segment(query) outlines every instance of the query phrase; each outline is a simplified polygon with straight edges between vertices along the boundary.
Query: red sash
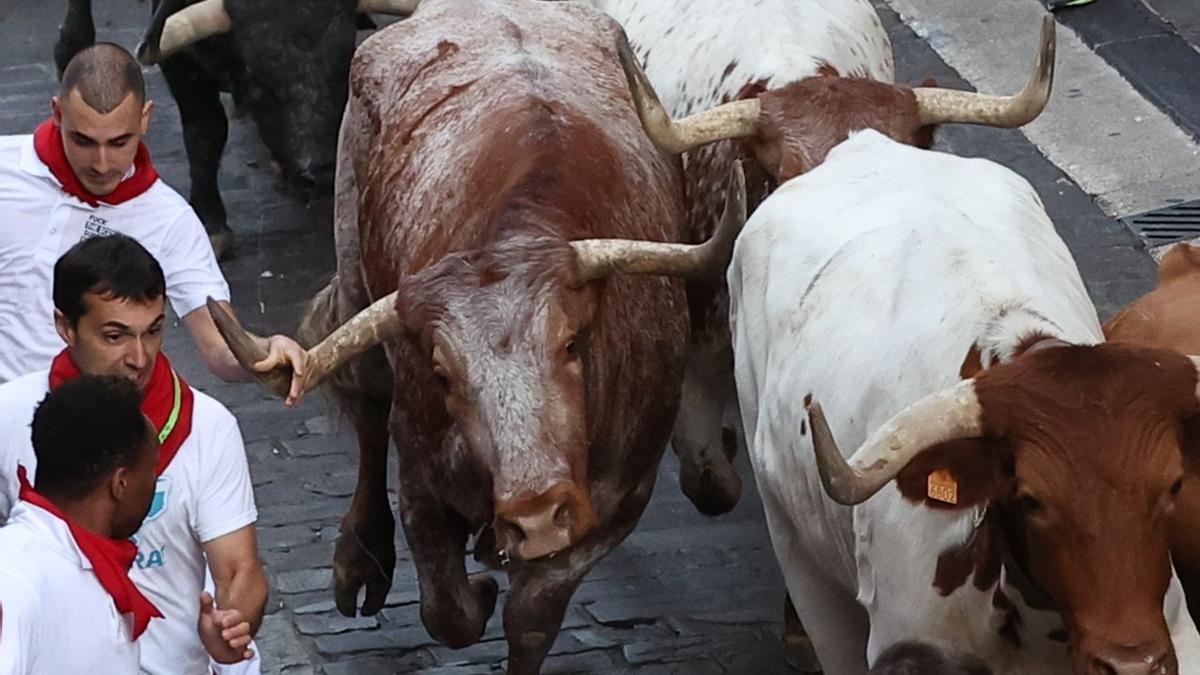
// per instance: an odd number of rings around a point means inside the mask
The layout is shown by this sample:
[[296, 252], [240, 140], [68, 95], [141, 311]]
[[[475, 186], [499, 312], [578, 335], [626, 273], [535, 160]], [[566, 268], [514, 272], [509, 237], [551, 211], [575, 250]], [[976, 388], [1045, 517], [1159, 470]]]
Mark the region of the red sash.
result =
[[123, 181], [109, 194], [99, 197], [90, 193], [81, 183], [68, 162], [63, 145], [60, 128], [51, 118], [38, 125], [34, 133], [34, 143], [36, 154], [60, 183], [64, 191], [95, 208], [102, 202], [111, 205], [116, 205], [137, 197], [145, 192], [158, 180], [159, 176], [151, 161], [148, 149], [144, 143], [139, 143], [134, 162], [135, 172], [131, 177]]
[[[157, 357], [150, 380], [143, 395], [142, 411], [154, 424], [159, 433], [159, 441], [162, 446], [155, 474], [162, 475], [191, 431], [194, 403], [194, 394], [183, 378], [174, 371], [165, 355], [161, 351]], [[77, 377], [82, 374], [69, 356], [68, 351], [64, 349], [52, 362], [49, 377], [49, 385], [52, 390], [67, 380]]]
[[130, 540], [118, 540], [102, 536], [88, 530], [67, 516], [45, 497], [34, 490], [28, 481], [25, 468], [18, 465], [18, 477], [20, 484], [20, 499], [41, 508], [65, 522], [74, 540], [83, 554], [89, 561], [100, 584], [112, 598], [115, 606], [121, 614], [133, 613], [132, 639], [137, 640], [146, 629], [151, 618], [164, 618], [157, 607], [143, 595], [129, 577], [128, 573], [134, 561], [137, 551], [136, 545]]

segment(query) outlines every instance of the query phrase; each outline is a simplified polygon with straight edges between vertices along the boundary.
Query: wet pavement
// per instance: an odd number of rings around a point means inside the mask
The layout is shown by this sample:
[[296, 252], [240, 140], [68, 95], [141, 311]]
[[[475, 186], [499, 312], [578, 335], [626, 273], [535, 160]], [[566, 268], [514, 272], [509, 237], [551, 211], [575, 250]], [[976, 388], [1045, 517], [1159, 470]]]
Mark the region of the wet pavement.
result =
[[[415, 576], [401, 534], [395, 581], [385, 609], [376, 617], [347, 619], [335, 611], [330, 590], [332, 547], [354, 486], [356, 461], [352, 430], [320, 394], [309, 396], [297, 410], [288, 410], [254, 386], [219, 382], [205, 371], [181, 325], [175, 325], [166, 348], [193, 385], [219, 398], [236, 414], [246, 441], [260, 514], [259, 541], [272, 586], [268, 616], [258, 637], [267, 673], [366, 675], [396, 672], [481, 673], [502, 669], [506, 649], [497, 612], [480, 644], [454, 651], [433, 643], [419, 622]], [[731, 673], [790, 673], [780, 642], [783, 589], [745, 457], [740, 457], [747, 490], [735, 512], [714, 519], [698, 515], [677, 488], [677, 462], [667, 453], [652, 502], [636, 531], [592, 572], [576, 594], [544, 672]], [[303, 207], [282, 192], [249, 120], [233, 121], [221, 174], [221, 185], [237, 240], [235, 257], [223, 264], [242, 321], [257, 333], [293, 332], [308, 298], [323, 285], [334, 268], [328, 206]], [[1077, 260], [1103, 318], [1153, 285], [1154, 265], [1131, 234], [1102, 213], [1064, 174], [1042, 157], [1019, 131], [953, 127], [940, 133], [939, 147], [959, 154], [988, 157], [1014, 168], [1034, 184]], [[52, 51], [61, 6], [32, 0], [4, 0], [0, 5], [0, 134], [27, 133], [48, 113], [48, 98], [55, 90]], [[146, 70], [152, 96], [159, 103], [147, 142], [163, 178], [186, 195], [187, 171], [177, 113], [157, 68]], [[880, 10], [895, 42], [899, 80], [916, 81], [933, 75], [943, 87], [966, 85], [881, 2]], [[98, 38], [134, 47], [149, 14], [148, 4], [122, 0], [95, 2]]]

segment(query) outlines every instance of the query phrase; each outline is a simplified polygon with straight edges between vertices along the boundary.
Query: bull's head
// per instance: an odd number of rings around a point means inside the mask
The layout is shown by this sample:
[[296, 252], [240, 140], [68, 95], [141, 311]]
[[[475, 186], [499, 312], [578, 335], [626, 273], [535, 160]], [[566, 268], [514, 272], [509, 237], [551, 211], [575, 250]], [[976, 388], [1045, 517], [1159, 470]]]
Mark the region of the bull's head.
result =
[[[1167, 536], [1176, 498], [1186, 474], [1197, 469], [1200, 411], [1197, 369], [1200, 359], [1171, 352], [1111, 344], [1092, 347], [1057, 346], [1031, 351], [915, 403], [875, 431], [848, 461], [844, 458], [816, 401], [809, 408], [819, 472], [828, 495], [848, 506], [864, 502], [894, 478], [904, 497], [932, 508], [989, 508], [997, 511], [1003, 524], [1003, 542], [1014, 560], [1010, 575], [1029, 576], [1029, 586], [1044, 593], [1065, 620], [1075, 675], [1173, 675], [1179, 671], [1162, 608], [1172, 571]], [[947, 501], [947, 484], [955, 487]]]
[[230, 79], [237, 103], [250, 111], [262, 139], [281, 167], [286, 182], [306, 197], [326, 193], [332, 190], [338, 129], [347, 98], [349, 65], [355, 48], [356, 11], [407, 15], [415, 9], [418, 0], [360, 0], [357, 4], [326, 0], [258, 0], [251, 2], [235, 0], [203, 0], [189, 5], [190, 0], [162, 0], [137, 51], [139, 61], [146, 65], [156, 63], [193, 44], [210, 37], [227, 34], [235, 57], [217, 56], [218, 68], [231, 67]]
[[749, 151], [777, 182], [782, 182], [820, 165], [827, 153], [852, 131], [872, 128], [900, 142], [923, 147], [931, 145], [933, 128], [944, 123], [966, 123], [1002, 127], [1019, 127], [1035, 119], [1043, 111], [1051, 92], [1055, 55], [1055, 20], [1049, 13], [1044, 19], [1037, 56], [1027, 86], [1015, 96], [1005, 97], [931, 87], [910, 88], [859, 77], [815, 76], [674, 120], [662, 105], [628, 44], [621, 44], [620, 56], [639, 114], [653, 142], [666, 153], [684, 153], [721, 140], [743, 139]]
[[[480, 250], [451, 254], [415, 274], [401, 279], [397, 291], [375, 302], [310, 350], [307, 390], [362, 352], [386, 340], [402, 337], [426, 358], [423, 379], [409, 396], [432, 392], [445, 420], [421, 420], [418, 424], [455, 425], [465, 443], [467, 456], [492, 476], [494, 525], [498, 547], [511, 558], [528, 560], [556, 553], [582, 538], [597, 522], [587, 483], [589, 432], [585, 401], [592, 362], [607, 359], [601, 367], [610, 373], [618, 370], [622, 355], [589, 350], [589, 333], [602, 291], [599, 282], [617, 275], [719, 276], [730, 258], [733, 242], [745, 218], [745, 185], [739, 165], [730, 182], [722, 225], [707, 243], [694, 245], [612, 239], [567, 241], [549, 236], [517, 238]], [[211, 301], [208, 307], [241, 364], [248, 365], [263, 358], [236, 323]], [[286, 393], [291, 373], [275, 371], [263, 383], [278, 394]]]

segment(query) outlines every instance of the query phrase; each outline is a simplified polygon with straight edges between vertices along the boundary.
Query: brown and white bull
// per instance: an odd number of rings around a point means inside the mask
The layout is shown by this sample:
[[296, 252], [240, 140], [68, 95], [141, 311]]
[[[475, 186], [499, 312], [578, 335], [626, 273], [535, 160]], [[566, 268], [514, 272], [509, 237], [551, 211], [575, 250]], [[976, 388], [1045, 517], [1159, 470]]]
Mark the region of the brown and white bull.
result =
[[996, 163], [917, 149], [865, 129], [834, 148], [820, 166], [780, 186], [754, 213], [738, 240], [728, 273], [737, 388], [749, 449], [776, 554], [792, 597], [826, 673], [860, 675], [890, 646], [909, 639], [976, 656], [999, 675], [1174, 675], [1200, 672], [1200, 641], [1170, 559], [1169, 526], [1183, 480], [1200, 466], [1199, 356], [1103, 342], [1100, 325], [1072, 258], [1028, 182]]
[[468, 577], [463, 560], [469, 538], [479, 559], [507, 569], [511, 581], [504, 610], [510, 673], [536, 673], [554, 641], [569, 600], [585, 572], [633, 529], [651, 493], [678, 404], [687, 334], [687, 308], [680, 278], [722, 273], [744, 212], [744, 184], [736, 173], [721, 236], [699, 247], [667, 243], [680, 237], [683, 204], [678, 160], [658, 152], [639, 123], [616, 53], [624, 35], [613, 19], [585, 6], [528, 0], [426, 0], [410, 19], [376, 33], [358, 50], [352, 65], [350, 99], [341, 130], [336, 195], [337, 277], [315, 300], [305, 329], [328, 336], [311, 350], [311, 384], [325, 376], [354, 420], [361, 450], [359, 482], [334, 555], [335, 597], [342, 613], [354, 615], [359, 590], [367, 588], [362, 614], [375, 614], [383, 604], [395, 565], [394, 524], [385, 488], [389, 435], [399, 454], [399, 510], [420, 583], [422, 620], [433, 637], [457, 648], [478, 641], [497, 600], [497, 584], [490, 576]]
[[[1200, 354], [1200, 246], [1182, 243], [1171, 247], [1162, 258], [1159, 267], [1157, 288], [1127, 306], [1104, 324], [1104, 333], [1107, 340], [1146, 347], [1168, 349], [1187, 354]], [[1190, 476], [1185, 479], [1178, 497], [1171, 537], [1172, 560], [1185, 590], [1194, 619], [1200, 609], [1200, 479]]]
[[[892, 51], [887, 34], [868, 0], [766, 0], [732, 3], [725, 0], [584, 0], [620, 21], [648, 78], [670, 115], [681, 117], [733, 101], [742, 101], [816, 76], [840, 74], [890, 83], [893, 79]], [[691, 324], [681, 407], [672, 434], [672, 448], [680, 460], [680, 487], [701, 513], [716, 515], [732, 510], [741, 495], [741, 477], [732, 462], [741, 442], [733, 380], [726, 291], [723, 279], [689, 281], [687, 287]], [[774, 175], [757, 162], [748, 144], [734, 139], [700, 147], [683, 156], [686, 211], [683, 241], [700, 243], [712, 235], [721, 214], [724, 181], [734, 160], [746, 160], [750, 212], [777, 183]]]
[[[856, 129], [874, 129], [901, 143], [928, 148], [938, 124], [960, 122], [1015, 128], [1037, 117], [1048, 100], [1053, 77], [1055, 37], [1053, 16], [1045, 17], [1033, 71], [1025, 89], [1014, 97], [1001, 97], [927, 87], [909, 88], [873, 78], [891, 75], [890, 55], [875, 62], [866, 57], [888, 44], [874, 11], [853, 0], [820, 2], [802, 17], [775, 0], [738, 8], [729, 24], [747, 30], [746, 17], [756, 18], [759, 31], [772, 32], [796, 25], [808, 26], [804, 43], [794, 46], [792, 63], [816, 69], [819, 73], [790, 82], [785, 78], [752, 88], [751, 95], [674, 120], [632, 53], [625, 53], [622, 60], [645, 125], [660, 149], [685, 154], [685, 187], [692, 209], [688, 227], [712, 230], [707, 211], [695, 211], [696, 200], [711, 190], [711, 173], [742, 155], [749, 155], [750, 175], [759, 177], [749, 185], [749, 205], [756, 206], [776, 185], [821, 165], [828, 153]], [[672, 439], [680, 456], [682, 488], [705, 513], [718, 513], [733, 507], [740, 493], [740, 479], [729, 459], [735, 446], [727, 444], [728, 454], [717, 452], [714, 445], [728, 388], [724, 381], [732, 378], [732, 356], [726, 319], [727, 290], [723, 284], [703, 281], [688, 284], [693, 323], [681, 410]], [[713, 37], [704, 53], [709, 60], [727, 48], [731, 74], [751, 63], [754, 69], [770, 64]], [[788, 599], [785, 603], [786, 638], [795, 658], [811, 660], [807, 639]], [[629, 11], [631, 0], [607, 0], [604, 5], [611, 11], [619, 5]], [[675, 32], [660, 30], [663, 39], [679, 47]], [[702, 20], [677, 3], [667, 3], [680, 14]], [[646, 56], [648, 63], [663, 57], [659, 44]], [[645, 16], [657, 15], [651, 4], [638, 4]], [[852, 76], [842, 77], [830, 71], [834, 63]], [[804, 55], [809, 40], [818, 55]], [[679, 98], [681, 87], [675, 84], [672, 96]], [[854, 58], [868, 61], [854, 69]], [[635, 26], [646, 20], [631, 18]], [[877, 39], [862, 37], [878, 32]], [[729, 429], [720, 434], [729, 440]]]
[[[893, 56], [887, 33], [869, 0], [762, 0], [732, 4], [724, 0], [588, 0], [622, 22], [646, 74], [646, 89], [653, 89], [662, 102], [655, 139], [668, 152], [683, 153], [687, 210], [685, 241], [702, 242], [716, 229], [722, 196], [720, 188], [733, 160], [746, 160], [750, 212], [780, 183], [820, 165], [827, 153], [856, 129], [873, 128], [903, 143], [929, 148], [936, 124], [959, 121], [1017, 127], [1036, 116], [1043, 87], [1034, 85], [1016, 105], [957, 92], [893, 85]], [[702, 513], [717, 514], [730, 510], [740, 497], [741, 478], [731, 462], [738, 445], [731, 351], [727, 321], [728, 293], [723, 281], [700, 280], [687, 284], [692, 323], [681, 408], [672, 436], [672, 446], [681, 459], [680, 486]], [[678, 134], [660, 124], [670, 117], [680, 118]]]

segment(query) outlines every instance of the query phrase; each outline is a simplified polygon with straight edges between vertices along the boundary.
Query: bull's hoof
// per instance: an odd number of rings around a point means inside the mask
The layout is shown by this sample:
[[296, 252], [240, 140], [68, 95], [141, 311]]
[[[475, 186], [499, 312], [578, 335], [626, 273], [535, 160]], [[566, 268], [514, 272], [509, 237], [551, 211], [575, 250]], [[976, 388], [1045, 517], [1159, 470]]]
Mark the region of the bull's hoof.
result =
[[223, 261], [229, 258], [232, 254], [234, 242], [234, 232], [226, 226], [223, 225], [219, 228], [213, 228], [209, 230], [208, 236], [215, 256], [218, 261]]
[[[333, 568], [334, 596], [338, 611], [345, 616], [354, 618], [358, 609], [357, 599], [360, 589], [367, 588], [361, 610], [362, 617], [377, 614], [383, 606], [391, 586], [392, 575], [395, 567], [395, 550], [391, 537], [359, 537], [352, 525], [344, 524], [335, 548]], [[393, 528], [388, 528], [388, 532], [394, 532]]]
[[[468, 596], [457, 603], [450, 599], [421, 597], [421, 614], [423, 622], [431, 636], [439, 642], [453, 649], [460, 649], [477, 643], [482, 637], [489, 619], [495, 610], [498, 594], [498, 582], [488, 574], [476, 574], [468, 578]], [[450, 601], [451, 606], [446, 606], [442, 600]]]
[[798, 637], [785, 635], [784, 640], [784, 657], [790, 668], [802, 673], [811, 673], [818, 674], [823, 672], [812, 644], [807, 636]]
[[783, 640], [783, 644], [786, 661], [791, 668], [803, 673], [821, 673], [822, 669], [811, 641], [801, 621], [795, 611], [790, 595], [784, 598], [785, 610]]
[[714, 462], [698, 467], [681, 466], [680, 485], [683, 492], [700, 513], [709, 516], [721, 515], [732, 510], [740, 500], [741, 486], [741, 478], [735, 465], [727, 462], [718, 463]]

